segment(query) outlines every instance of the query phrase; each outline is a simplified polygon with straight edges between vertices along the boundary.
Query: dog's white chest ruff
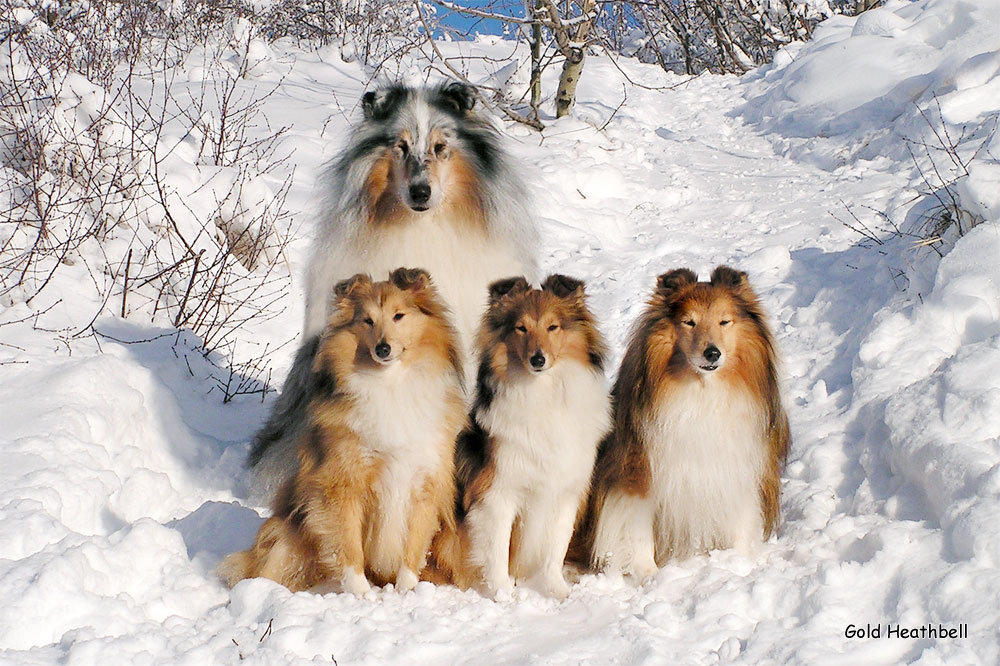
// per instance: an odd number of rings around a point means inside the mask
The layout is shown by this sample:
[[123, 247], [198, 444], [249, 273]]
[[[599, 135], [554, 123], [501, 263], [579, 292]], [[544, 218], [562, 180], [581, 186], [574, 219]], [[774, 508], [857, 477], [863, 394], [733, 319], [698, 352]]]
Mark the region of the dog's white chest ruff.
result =
[[495, 448], [497, 483], [526, 488], [571, 486], [589, 480], [598, 442], [608, 430], [610, 422], [610, 408], [607, 388], [602, 374], [577, 362], [563, 362], [547, 371], [499, 385], [489, 409], [477, 415], [477, 420], [497, 442]]
[[670, 394], [655, 410], [654, 417], [646, 426], [644, 433], [651, 473], [651, 497], [655, 506], [656, 560], [661, 562], [671, 556], [683, 556], [716, 548], [738, 547], [745, 550], [761, 538], [763, 525], [760, 486], [765, 464], [766, 445], [762, 440], [761, 413], [749, 396], [735, 390], [728, 384], [709, 377]]
[[350, 427], [362, 435], [362, 450], [366, 455], [383, 459], [386, 466], [396, 466], [416, 472], [437, 466], [448, 414], [449, 392], [456, 390], [455, 379], [445, 375], [432, 374], [420, 368], [407, 367], [398, 361], [389, 366], [372, 371], [357, 372], [349, 377], [346, 389], [356, 399], [349, 421]]

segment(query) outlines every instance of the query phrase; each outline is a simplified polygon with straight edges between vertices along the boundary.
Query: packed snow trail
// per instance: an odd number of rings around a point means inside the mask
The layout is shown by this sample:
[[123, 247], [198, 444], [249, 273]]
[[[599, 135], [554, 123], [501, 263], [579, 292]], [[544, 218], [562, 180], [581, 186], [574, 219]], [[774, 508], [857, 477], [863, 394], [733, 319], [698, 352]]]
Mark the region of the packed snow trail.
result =
[[[506, 124], [511, 149], [535, 185], [542, 226], [542, 267], [587, 279], [593, 309], [618, 361], [630, 327], [660, 273], [684, 265], [704, 276], [721, 262], [747, 271], [771, 316], [782, 357], [785, 402], [792, 422], [793, 445], [784, 476], [782, 528], [751, 559], [726, 550], [667, 566], [644, 587], [601, 575], [583, 575], [562, 603], [521, 588], [511, 601], [496, 603], [474, 593], [421, 583], [412, 594], [379, 589], [368, 596], [294, 594], [267, 580], [249, 580], [228, 591], [212, 572], [223, 554], [248, 545], [261, 519], [248, 503], [242, 464], [249, 438], [269, 406], [247, 398], [223, 406], [196, 365], [193, 379], [171, 336], [135, 345], [73, 341], [71, 351], [24, 324], [4, 340], [22, 349], [27, 364], [0, 365], [4, 463], [0, 474], [0, 662], [15, 664], [544, 664], [896, 664], [991, 664], [1000, 661], [997, 554], [997, 419], [1000, 340], [997, 269], [982, 258], [998, 256], [1000, 236], [994, 223], [979, 226], [939, 263], [896, 245], [870, 246], [840, 221], [880, 212], [897, 219], [913, 201], [912, 172], [890, 159], [850, 160], [835, 168], [821, 160], [781, 157], [774, 150], [782, 139], [743, 123], [752, 81], [709, 75], [689, 80], [623, 60], [630, 82], [607, 60], [593, 58], [581, 82], [575, 118], [551, 122], [543, 134]], [[275, 65], [260, 78], [282, 84], [264, 108], [270, 118], [292, 118], [297, 180], [290, 200], [307, 220], [312, 177], [337, 148], [364, 88], [361, 68], [340, 62], [333, 51], [311, 53], [275, 46]], [[969, 639], [849, 639], [849, 624], [968, 625]], [[301, 281], [295, 281], [289, 311], [246, 336], [280, 345], [300, 326]], [[154, 339], [162, 330], [109, 319], [102, 329], [121, 339]], [[486, 41], [462, 48], [496, 58], [510, 51], [506, 45]], [[291, 249], [292, 267], [300, 271], [309, 245], [305, 236]], [[415, 62], [402, 72], [416, 75], [423, 68]]]

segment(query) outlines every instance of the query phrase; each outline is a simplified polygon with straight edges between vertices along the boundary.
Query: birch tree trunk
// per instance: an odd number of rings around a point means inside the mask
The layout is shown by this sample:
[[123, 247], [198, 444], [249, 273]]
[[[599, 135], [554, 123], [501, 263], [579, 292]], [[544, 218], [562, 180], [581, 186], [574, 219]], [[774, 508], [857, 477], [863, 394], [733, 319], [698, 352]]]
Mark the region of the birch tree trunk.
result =
[[575, 104], [576, 89], [583, 69], [585, 56], [586, 42], [593, 25], [593, 17], [588, 16], [593, 12], [596, 5], [596, 0], [582, 0], [581, 13], [589, 18], [583, 20], [573, 29], [569, 30], [570, 34], [569, 39], [562, 49], [565, 59], [560, 77], [556, 98], [556, 117], [561, 118], [571, 113]]
[[543, 0], [535, 0], [534, 9], [536, 19], [531, 28], [531, 65], [530, 104], [536, 120], [538, 119], [538, 109], [540, 105], [542, 93], [541, 80], [541, 59], [542, 25], [537, 16], [543, 7]]

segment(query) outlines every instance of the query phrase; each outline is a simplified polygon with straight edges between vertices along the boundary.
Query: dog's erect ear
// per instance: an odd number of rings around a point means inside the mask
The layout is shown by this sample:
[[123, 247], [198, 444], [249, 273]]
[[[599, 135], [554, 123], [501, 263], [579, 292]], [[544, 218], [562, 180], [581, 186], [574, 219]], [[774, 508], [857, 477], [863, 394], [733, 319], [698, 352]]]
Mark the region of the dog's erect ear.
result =
[[420, 291], [426, 289], [431, 282], [430, 274], [426, 270], [418, 268], [398, 268], [390, 273], [389, 280], [397, 287], [403, 290], [414, 291]]
[[697, 275], [692, 271], [685, 268], [681, 268], [667, 272], [657, 277], [656, 293], [665, 298], [673, 296], [677, 291], [686, 286], [697, 282]]
[[526, 279], [522, 275], [493, 282], [489, 287], [490, 305], [493, 305], [508, 297], [512, 297], [518, 294], [525, 292], [530, 288]]
[[476, 99], [476, 92], [474, 87], [460, 82], [451, 82], [441, 87], [438, 95], [439, 101], [446, 106], [451, 107], [460, 113], [465, 113], [471, 111], [475, 105]]
[[724, 265], [720, 265], [714, 269], [711, 275], [710, 279], [712, 286], [722, 286], [735, 289], [743, 287], [747, 282], [747, 274]]
[[585, 296], [585, 286], [584, 282], [575, 278], [560, 274], [552, 274], [546, 278], [542, 285], [542, 289], [549, 292], [562, 299], [582, 302]]
[[759, 298], [749, 283], [747, 273], [720, 264], [712, 273], [710, 279], [712, 285], [727, 288], [740, 300], [748, 314], [755, 320], [762, 321], [763, 315], [759, 302]]
[[392, 115], [406, 95], [406, 89], [401, 86], [393, 86], [367, 92], [363, 96], [361, 102], [364, 116], [366, 120], [382, 121]]
[[334, 287], [334, 292], [335, 300], [339, 301], [348, 297], [357, 290], [360, 286], [367, 286], [371, 285], [371, 280], [368, 275], [359, 273], [345, 280], [338, 282]]

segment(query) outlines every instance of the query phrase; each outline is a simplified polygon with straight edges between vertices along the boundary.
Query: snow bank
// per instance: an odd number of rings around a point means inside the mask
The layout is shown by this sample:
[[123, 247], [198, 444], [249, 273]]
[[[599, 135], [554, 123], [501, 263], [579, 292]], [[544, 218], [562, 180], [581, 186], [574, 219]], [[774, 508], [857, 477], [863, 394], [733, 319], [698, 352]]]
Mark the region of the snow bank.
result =
[[903, 137], [919, 142], [930, 135], [928, 124], [943, 121], [960, 137], [962, 125], [974, 126], [995, 119], [1000, 88], [1000, 32], [997, 28], [998, 0], [890, 0], [881, 7], [863, 13], [856, 18], [836, 17], [820, 24], [811, 42], [799, 42], [782, 49], [773, 63], [747, 75], [748, 101], [738, 112], [763, 132], [771, 133], [780, 151], [806, 158], [830, 169], [859, 160], [886, 158], [903, 163], [910, 160]]
[[953, 556], [992, 568], [1000, 564], [1000, 527], [995, 519], [1000, 513], [1000, 274], [1000, 228], [984, 223], [963, 237], [939, 264], [932, 291], [909, 310], [888, 309], [862, 343], [854, 375], [857, 398], [873, 405], [863, 419], [869, 435], [861, 452], [868, 474], [875, 479], [887, 467], [893, 481], [895, 495], [913, 494], [926, 507], [931, 519], [941, 525]]

